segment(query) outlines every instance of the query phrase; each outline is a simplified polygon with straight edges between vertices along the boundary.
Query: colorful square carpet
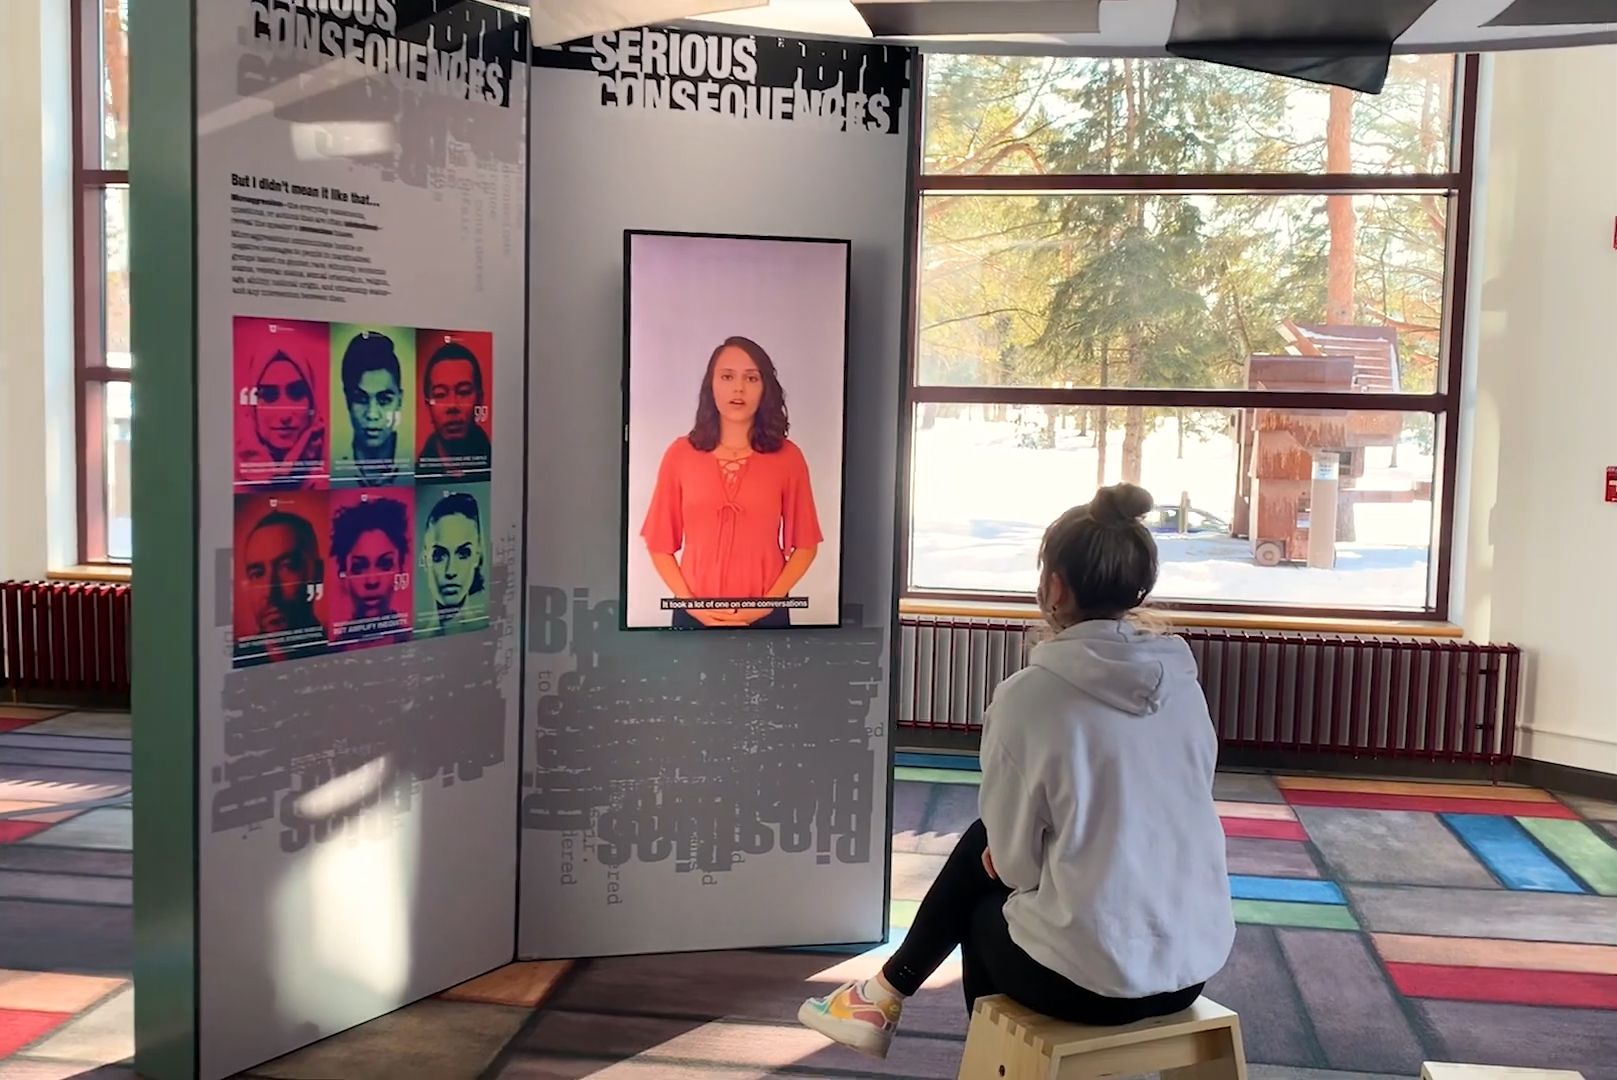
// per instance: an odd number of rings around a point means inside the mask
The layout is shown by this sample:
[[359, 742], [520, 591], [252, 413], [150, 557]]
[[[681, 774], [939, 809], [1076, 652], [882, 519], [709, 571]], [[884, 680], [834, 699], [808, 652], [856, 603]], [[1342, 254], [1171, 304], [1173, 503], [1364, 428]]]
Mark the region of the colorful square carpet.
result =
[[[1240, 1012], [1254, 1080], [1357, 1080], [1415, 1076], [1426, 1058], [1579, 1070], [1590, 1080], [1617, 1080], [1617, 805], [1516, 787], [1225, 773], [1217, 786], [1239, 928], [1233, 956], [1208, 993]], [[877, 969], [891, 946], [626, 958], [565, 966], [515, 965], [253, 1071], [256, 1076], [410, 1077], [429, 1060], [433, 1077], [954, 1077], [967, 1025], [954, 957], [910, 1005], [891, 1057], [879, 1065], [832, 1046], [792, 1022], [801, 998]], [[127, 717], [13, 713], [0, 733], [0, 1080], [133, 1076], [124, 1063], [132, 1052], [131, 871]], [[975, 819], [977, 773], [971, 760], [905, 757], [894, 792], [892, 937], [896, 942], [959, 834]]]
[[[1617, 822], [1617, 806], [1516, 787], [1221, 774], [1216, 792], [1226, 834], [1239, 935], [1230, 962], [1207, 993], [1240, 1012], [1252, 1074], [1265, 1080], [1348, 1080], [1417, 1076], [1425, 1059], [1581, 1070], [1588, 1080], [1617, 1080], [1617, 847], [1607, 826]], [[876, 1065], [796, 1028], [791, 1020], [802, 997], [877, 968], [890, 945], [841, 957], [817, 952], [761, 952], [596, 961], [586, 964], [506, 1051], [501, 1077], [698, 1076], [954, 1077], [966, 1028], [957, 960], [951, 960], [909, 1006], [889, 1060]], [[956, 762], [902, 759], [894, 803], [893, 938], [899, 939], [943, 859], [976, 815], [976, 772]]]
[[0, 713], [0, 1080], [53, 1080], [66, 1077], [133, 1078], [133, 1072], [119, 1065], [133, 1054], [132, 925], [132, 856], [128, 717], [8, 707]]

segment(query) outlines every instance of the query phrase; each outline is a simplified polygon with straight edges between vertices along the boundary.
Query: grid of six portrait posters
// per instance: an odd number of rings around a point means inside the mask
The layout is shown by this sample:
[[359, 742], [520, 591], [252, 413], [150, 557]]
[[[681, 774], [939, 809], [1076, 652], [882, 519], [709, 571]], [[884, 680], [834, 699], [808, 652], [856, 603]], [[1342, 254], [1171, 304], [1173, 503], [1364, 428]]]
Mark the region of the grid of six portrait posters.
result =
[[345, 324], [238, 316], [234, 321], [235, 418], [234, 667], [242, 667], [487, 629], [493, 409], [488, 390], [494, 341], [488, 332]]

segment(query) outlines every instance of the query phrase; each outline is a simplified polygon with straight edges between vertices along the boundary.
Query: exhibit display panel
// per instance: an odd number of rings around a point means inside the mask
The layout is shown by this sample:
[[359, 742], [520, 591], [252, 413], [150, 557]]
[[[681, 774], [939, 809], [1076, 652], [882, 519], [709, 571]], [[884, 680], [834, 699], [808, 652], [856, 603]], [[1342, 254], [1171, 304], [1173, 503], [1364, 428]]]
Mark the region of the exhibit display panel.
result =
[[521, 419], [495, 424], [495, 400], [520, 401], [525, 391], [527, 22], [508, 11], [467, 0], [368, 0], [319, 6], [275, 0], [213, 0], [196, 4], [196, 148], [198, 643], [198, 979], [201, 1076], [227, 1076], [508, 962], [513, 954], [524, 467]]
[[[533, 53], [527, 658], [519, 953], [527, 958], [879, 940], [885, 931], [894, 544], [912, 56], [907, 48], [658, 27], [620, 31]], [[814, 559], [789, 594], [823, 598], [841, 577], [840, 609], [772, 627], [725, 625], [653, 634], [624, 627], [674, 624], [660, 601], [673, 590], [650, 556], [685, 554], [684, 497], [657, 502], [658, 479], [671, 453], [690, 458], [709, 366], [741, 378], [774, 366], [802, 463], [768, 488], [754, 578], [775, 586], [793, 553], [814, 546]], [[675, 465], [707, 480], [707, 509], [728, 516], [721, 461], [696, 456]], [[632, 249], [630, 386], [624, 382], [626, 232]], [[784, 490], [812, 494], [814, 530], [796, 498], [788, 527]], [[838, 294], [846, 297], [846, 368], [839, 363]], [[733, 397], [734, 422], [753, 408], [746, 391]], [[753, 450], [745, 469], [782, 462]], [[654, 233], [708, 234], [708, 238], [652, 240]]]
[[836, 627], [840, 622], [842, 492], [849, 245], [843, 241], [631, 232], [625, 236], [625, 472], [623, 625], [629, 629], [764, 629]]

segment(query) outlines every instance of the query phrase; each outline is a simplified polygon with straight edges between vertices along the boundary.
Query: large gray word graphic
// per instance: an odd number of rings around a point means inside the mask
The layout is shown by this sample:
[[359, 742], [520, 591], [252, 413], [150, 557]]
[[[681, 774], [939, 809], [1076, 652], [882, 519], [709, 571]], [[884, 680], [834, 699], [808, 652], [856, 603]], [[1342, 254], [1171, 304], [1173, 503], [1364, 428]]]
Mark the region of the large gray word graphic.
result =
[[574, 668], [560, 673], [541, 669], [522, 819], [526, 829], [582, 832], [603, 865], [671, 860], [677, 872], [712, 874], [769, 851], [815, 852], [817, 864], [869, 862], [873, 813], [880, 778], [876, 750], [886, 719], [871, 717], [882, 676], [886, 636], [881, 628], [787, 633], [621, 632], [614, 601], [592, 602], [587, 591], [536, 587], [530, 595], [530, 662], [543, 669], [546, 656], [572, 655]]

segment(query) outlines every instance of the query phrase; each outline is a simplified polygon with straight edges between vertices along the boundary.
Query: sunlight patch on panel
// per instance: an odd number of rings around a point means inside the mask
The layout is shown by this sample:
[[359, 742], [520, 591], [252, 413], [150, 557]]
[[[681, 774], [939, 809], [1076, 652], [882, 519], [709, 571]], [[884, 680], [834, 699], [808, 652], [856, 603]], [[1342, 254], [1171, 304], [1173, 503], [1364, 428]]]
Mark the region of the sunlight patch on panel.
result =
[[[284, 1016], [349, 1015], [372, 1004], [403, 1005], [413, 965], [411, 924], [419, 875], [425, 872], [420, 862], [420, 815], [398, 815], [385, 799], [376, 803], [374, 782], [387, 771], [386, 761], [360, 768], [310, 793], [299, 805], [351, 814], [354, 803], [372, 803], [342, 824], [343, 834], [310, 847], [278, 885], [271, 909], [273, 976]], [[334, 824], [343, 818], [327, 817]]]
[[295, 157], [303, 161], [370, 157], [392, 153], [397, 145], [398, 139], [395, 125], [389, 121], [323, 121], [314, 123], [295, 123], [291, 124], [292, 150]]
[[729, 9], [701, 17], [695, 21], [720, 24], [744, 29], [772, 31], [794, 35], [851, 38], [871, 38], [871, 31], [850, 0], [772, 0], [768, 3], [743, 9], [732, 4]]

